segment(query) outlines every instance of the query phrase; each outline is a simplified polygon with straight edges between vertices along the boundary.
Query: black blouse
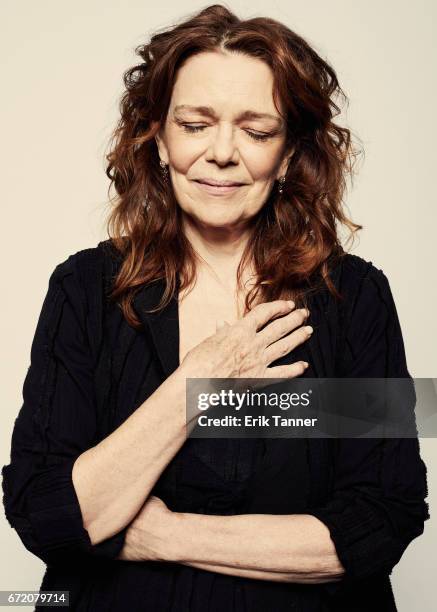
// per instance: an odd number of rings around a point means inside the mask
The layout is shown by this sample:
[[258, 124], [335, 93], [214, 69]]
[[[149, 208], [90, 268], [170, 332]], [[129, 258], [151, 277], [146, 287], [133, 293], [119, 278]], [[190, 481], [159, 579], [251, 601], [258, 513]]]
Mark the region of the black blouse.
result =
[[[157, 304], [164, 288], [162, 281], [140, 288], [133, 305], [144, 327], [140, 332], [127, 325], [120, 308], [105, 299], [120, 261], [108, 240], [93, 248], [81, 250], [56, 267], [52, 275], [32, 343], [31, 362], [23, 385], [23, 403], [14, 424], [10, 464], [3, 467], [3, 501], [7, 518], [26, 548], [47, 564], [40, 590], [69, 590], [70, 609], [99, 611], [210, 612], [222, 610], [244, 612], [325, 612], [396, 611], [389, 575], [410, 542], [422, 533], [428, 518], [426, 464], [421, 460], [418, 438], [390, 439], [188, 439], [160, 476], [153, 490], [173, 511], [209, 514], [313, 514], [328, 527], [346, 574], [340, 582], [309, 585], [250, 579], [203, 570], [175, 563], [116, 561], [128, 526], [103, 542], [93, 546], [83, 525], [80, 508], [71, 477], [75, 458], [116, 429], [179, 365], [179, 324], [177, 303], [175, 299], [160, 313], [149, 314], [144, 311]], [[305, 359], [310, 365], [303, 377], [410, 377], [397, 313], [387, 278], [381, 270], [356, 255], [346, 254], [335, 266], [330, 277], [346, 299], [337, 303], [325, 288], [309, 297], [310, 319], [314, 332], [310, 339], [274, 363], [278, 365]]]

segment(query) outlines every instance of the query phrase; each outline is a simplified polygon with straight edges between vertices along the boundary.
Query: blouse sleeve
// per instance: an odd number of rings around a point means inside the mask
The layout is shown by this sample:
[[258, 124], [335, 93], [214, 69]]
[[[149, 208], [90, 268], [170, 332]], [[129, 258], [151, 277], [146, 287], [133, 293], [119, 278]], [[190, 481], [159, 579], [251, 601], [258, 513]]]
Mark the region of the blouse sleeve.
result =
[[7, 520], [17, 532], [25, 547], [48, 565], [83, 560], [88, 557], [107, 559], [116, 558], [123, 545], [126, 528], [101, 543], [92, 546], [88, 533], [83, 525], [81, 510], [72, 480], [73, 464], [79, 455], [97, 443], [98, 434], [93, 379], [93, 361], [88, 340], [89, 329], [86, 313], [87, 303], [79, 282], [77, 266], [74, 254], [56, 267], [50, 278], [48, 290], [41, 310], [32, 344], [30, 364], [23, 384], [23, 403], [15, 420], [12, 437], [10, 464], [2, 467], [3, 483], [3, 502]]
[[[420, 456], [418, 438], [372, 439], [368, 438], [338, 439], [334, 468], [334, 489], [331, 497], [323, 507], [313, 509], [308, 513], [315, 516], [328, 527], [339, 558], [345, 570], [343, 581], [347, 582], [390, 573], [411, 541], [424, 532], [424, 521], [428, 519], [426, 467]], [[345, 343], [339, 377], [376, 378], [411, 378], [407, 368], [403, 339], [394, 301], [386, 275], [371, 264], [367, 274], [363, 277], [351, 314], [346, 322]], [[341, 585], [341, 581], [325, 585], [333, 592]]]

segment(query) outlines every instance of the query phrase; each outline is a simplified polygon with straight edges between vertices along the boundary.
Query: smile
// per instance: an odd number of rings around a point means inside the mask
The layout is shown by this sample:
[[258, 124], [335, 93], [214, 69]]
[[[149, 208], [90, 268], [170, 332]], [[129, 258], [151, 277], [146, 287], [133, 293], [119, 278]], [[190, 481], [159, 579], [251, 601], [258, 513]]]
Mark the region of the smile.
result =
[[197, 186], [208, 193], [215, 195], [223, 195], [227, 194], [232, 193], [242, 187], [244, 185], [239, 184], [231, 185], [213, 185], [206, 183], [202, 183], [198, 181], [193, 181]]

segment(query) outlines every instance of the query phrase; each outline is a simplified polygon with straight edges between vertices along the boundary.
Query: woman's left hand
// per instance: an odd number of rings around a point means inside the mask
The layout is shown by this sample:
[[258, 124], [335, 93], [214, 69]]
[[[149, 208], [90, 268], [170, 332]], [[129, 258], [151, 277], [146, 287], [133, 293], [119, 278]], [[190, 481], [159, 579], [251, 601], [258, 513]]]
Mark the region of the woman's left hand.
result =
[[166, 561], [170, 560], [170, 546], [172, 529], [174, 525], [174, 514], [161, 499], [155, 496], [151, 495], [147, 499], [139, 512], [130, 524], [126, 532], [125, 542], [122, 550], [116, 559], [120, 560], [139, 561]]

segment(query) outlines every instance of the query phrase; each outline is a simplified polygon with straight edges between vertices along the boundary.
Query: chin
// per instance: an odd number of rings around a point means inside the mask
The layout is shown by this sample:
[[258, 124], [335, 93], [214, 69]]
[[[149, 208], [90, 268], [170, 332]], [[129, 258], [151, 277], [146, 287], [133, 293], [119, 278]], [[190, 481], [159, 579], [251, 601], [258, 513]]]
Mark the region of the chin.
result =
[[198, 220], [203, 226], [207, 228], [226, 229], [232, 229], [236, 227], [240, 221], [239, 219], [207, 218], [203, 218]]
[[201, 203], [201, 206], [191, 206], [183, 209], [185, 214], [193, 219], [197, 223], [207, 225], [221, 226], [224, 225], [233, 225], [241, 220], [241, 211], [234, 206], [234, 210], [231, 210], [232, 203], [224, 206], [222, 204], [218, 205], [213, 203]]

